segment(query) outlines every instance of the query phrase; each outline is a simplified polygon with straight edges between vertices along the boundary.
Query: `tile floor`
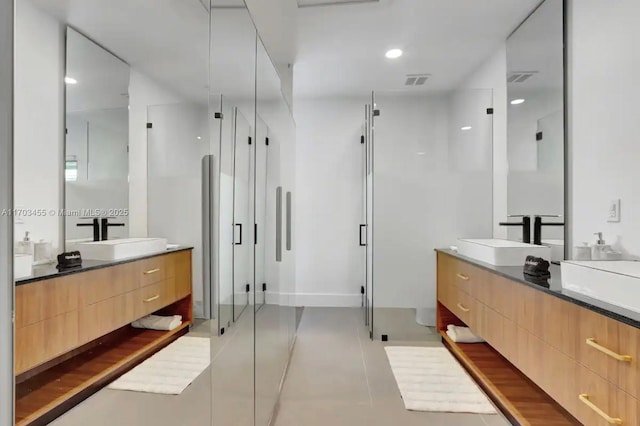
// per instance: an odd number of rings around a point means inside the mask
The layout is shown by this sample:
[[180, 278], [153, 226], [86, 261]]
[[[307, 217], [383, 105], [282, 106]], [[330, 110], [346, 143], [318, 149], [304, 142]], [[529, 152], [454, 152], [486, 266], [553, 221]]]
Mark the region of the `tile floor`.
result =
[[[405, 410], [385, 353], [383, 343], [369, 339], [360, 309], [342, 308], [305, 308], [300, 319], [297, 339], [280, 399], [279, 409], [273, 422], [274, 426], [387, 426], [505, 426], [509, 423], [499, 415], [480, 415], [410, 412]], [[214, 337], [212, 347], [214, 358], [213, 368], [208, 369], [180, 396], [171, 396], [119, 391], [104, 389], [54, 422], [53, 426], [179, 426], [210, 426], [212, 417], [214, 426], [251, 426], [253, 422], [253, 382], [257, 385], [258, 395], [256, 416], [261, 426], [269, 422], [264, 409], [273, 402], [273, 380], [278, 372], [258, 363], [255, 375], [253, 368], [253, 350], [265, 354], [264, 359], [268, 359], [271, 349], [266, 347], [272, 339], [258, 340], [259, 346], [254, 348], [253, 338], [254, 314], [247, 314], [221, 338]], [[256, 315], [257, 331], [271, 321], [278, 321], [278, 311], [263, 308]], [[201, 323], [192, 329], [194, 335], [205, 336], [213, 331], [210, 323]], [[440, 345], [437, 335], [425, 337], [423, 345]], [[278, 351], [283, 351], [281, 341]], [[388, 342], [394, 346], [402, 343]], [[271, 389], [265, 393], [267, 384]]]
[[[281, 396], [279, 409], [274, 426], [343, 426], [365, 425], [370, 426], [502, 426], [510, 424], [500, 415], [484, 415], [412, 412], [405, 410], [385, 353], [383, 342], [369, 340], [367, 328], [363, 324], [360, 309], [336, 308], [305, 308], [298, 331], [298, 336]], [[440, 345], [439, 341], [433, 339], [423, 345]], [[403, 344], [398, 342], [388, 342], [392, 345]]]

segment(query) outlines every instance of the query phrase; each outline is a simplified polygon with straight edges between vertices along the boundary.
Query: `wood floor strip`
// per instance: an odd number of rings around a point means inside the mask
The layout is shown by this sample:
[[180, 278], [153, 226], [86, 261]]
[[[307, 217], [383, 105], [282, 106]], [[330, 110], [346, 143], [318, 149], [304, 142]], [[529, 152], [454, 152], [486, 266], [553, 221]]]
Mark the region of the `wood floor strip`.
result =
[[581, 424], [542, 390], [532, 382], [489, 345], [484, 343], [472, 344], [459, 344], [452, 341], [444, 331], [440, 331], [444, 344], [465, 368], [510, 421], [513, 425], [532, 426], [572, 426]]

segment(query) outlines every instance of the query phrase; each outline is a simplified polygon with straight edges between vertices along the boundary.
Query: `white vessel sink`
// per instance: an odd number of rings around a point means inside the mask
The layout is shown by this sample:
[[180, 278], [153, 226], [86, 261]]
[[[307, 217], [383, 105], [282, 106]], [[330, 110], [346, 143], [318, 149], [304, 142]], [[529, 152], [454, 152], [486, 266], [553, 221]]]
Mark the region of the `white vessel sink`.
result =
[[525, 261], [526, 257], [530, 255], [550, 260], [551, 256], [551, 249], [547, 247], [500, 239], [458, 239], [458, 254], [496, 266], [523, 266]]
[[104, 260], [118, 260], [163, 252], [167, 250], [167, 240], [162, 238], [128, 238], [126, 239], [118, 239], [94, 242], [80, 242], [72, 245], [72, 248], [67, 248], [69, 251], [74, 250], [79, 250], [83, 259]]
[[640, 312], [640, 261], [566, 261], [561, 263], [562, 283], [562, 288], [579, 293], [636, 312]]
[[33, 256], [29, 254], [14, 254], [14, 280], [31, 276], [32, 274]]
[[551, 260], [556, 262], [560, 262], [565, 259], [564, 254], [564, 240], [556, 239], [550, 239], [546, 240], [542, 240], [542, 244], [551, 248]]

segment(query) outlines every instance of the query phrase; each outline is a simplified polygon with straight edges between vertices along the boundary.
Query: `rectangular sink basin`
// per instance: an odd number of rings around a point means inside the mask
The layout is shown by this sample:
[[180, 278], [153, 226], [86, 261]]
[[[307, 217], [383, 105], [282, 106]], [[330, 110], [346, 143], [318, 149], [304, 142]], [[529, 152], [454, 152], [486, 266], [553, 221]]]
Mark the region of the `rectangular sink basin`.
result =
[[164, 252], [167, 248], [167, 240], [163, 238], [129, 238], [125, 239], [118, 239], [94, 242], [80, 242], [72, 245], [72, 250], [79, 250], [83, 259], [103, 260], [107, 261], [112, 260], [118, 260]]
[[640, 312], [640, 262], [620, 260], [621, 261], [566, 261], [561, 263], [562, 281], [562, 288], [581, 294], [636, 312]]
[[29, 277], [32, 275], [33, 260], [33, 256], [29, 254], [14, 254], [14, 280]]
[[525, 259], [529, 255], [543, 258], [548, 261], [551, 259], [551, 249], [547, 247], [500, 239], [458, 239], [458, 253], [464, 256], [474, 259], [496, 266], [524, 266]]
[[564, 240], [556, 239], [550, 239], [546, 240], [542, 240], [542, 244], [551, 248], [551, 260], [556, 262], [560, 262], [565, 259], [564, 254]]

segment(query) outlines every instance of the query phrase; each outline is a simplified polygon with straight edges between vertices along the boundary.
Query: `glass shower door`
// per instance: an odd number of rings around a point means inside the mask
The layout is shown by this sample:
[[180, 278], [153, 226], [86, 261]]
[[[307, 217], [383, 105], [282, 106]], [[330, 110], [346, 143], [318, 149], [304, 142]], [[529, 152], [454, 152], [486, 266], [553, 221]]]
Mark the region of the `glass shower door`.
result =
[[248, 121], [236, 107], [234, 114], [235, 123], [234, 146], [233, 225], [233, 277], [234, 289], [233, 293], [234, 321], [238, 320], [250, 302], [250, 297], [252, 278], [252, 270], [253, 244], [251, 238], [253, 234], [252, 204], [251, 190], [252, 142], [252, 128]]

